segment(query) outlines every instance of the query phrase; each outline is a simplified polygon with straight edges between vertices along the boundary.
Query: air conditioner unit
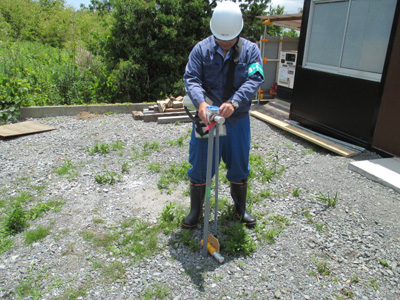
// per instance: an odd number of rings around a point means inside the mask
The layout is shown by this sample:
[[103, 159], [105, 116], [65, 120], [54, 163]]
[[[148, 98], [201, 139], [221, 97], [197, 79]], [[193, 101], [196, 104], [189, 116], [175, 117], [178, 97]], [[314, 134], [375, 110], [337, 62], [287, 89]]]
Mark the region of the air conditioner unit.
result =
[[294, 83], [295, 74], [297, 58], [297, 52], [298, 51], [295, 50], [291, 51], [282, 51], [280, 55], [279, 68], [278, 78], [277, 85], [291, 89], [293, 89]]

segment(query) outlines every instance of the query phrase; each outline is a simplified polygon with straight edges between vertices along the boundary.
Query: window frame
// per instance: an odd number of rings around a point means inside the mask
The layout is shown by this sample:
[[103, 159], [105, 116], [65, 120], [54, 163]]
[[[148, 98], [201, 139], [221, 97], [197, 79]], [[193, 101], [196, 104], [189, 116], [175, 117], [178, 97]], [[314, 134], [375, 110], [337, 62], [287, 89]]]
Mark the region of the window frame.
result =
[[[304, 53], [303, 68], [330, 73], [363, 79], [379, 82], [382, 76], [382, 73], [352, 69], [346, 68], [341, 66], [344, 51], [345, 43], [349, 21], [349, 18], [351, 10], [352, 0], [312, 0], [310, 6], [310, 12], [308, 20], [308, 28], [306, 36], [305, 46]], [[343, 31], [338, 64], [337, 66], [323, 65], [325, 64], [309, 62], [309, 56], [311, 37], [311, 29], [313, 24], [314, 18], [315, 6], [319, 4], [328, 3], [333, 3], [336, 2], [348, 2], [347, 12], [345, 24]], [[393, 19], [392, 22], [393, 25]], [[390, 33], [389, 36], [390, 39]]]

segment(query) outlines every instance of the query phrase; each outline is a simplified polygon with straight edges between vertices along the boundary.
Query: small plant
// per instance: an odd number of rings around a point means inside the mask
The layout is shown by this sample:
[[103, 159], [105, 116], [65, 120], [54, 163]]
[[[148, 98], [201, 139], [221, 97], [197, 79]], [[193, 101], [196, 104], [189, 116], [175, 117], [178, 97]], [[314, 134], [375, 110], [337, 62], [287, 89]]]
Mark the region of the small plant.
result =
[[265, 241], [272, 244], [275, 243], [276, 239], [290, 223], [289, 219], [285, 217], [280, 215], [275, 215], [277, 216], [270, 216], [266, 221], [265, 219], [261, 221], [256, 225], [255, 230], [258, 239], [262, 241]]
[[165, 234], [169, 234], [172, 230], [179, 228], [184, 217], [184, 213], [183, 210], [178, 210], [174, 204], [170, 202], [167, 205], [163, 210], [160, 217], [160, 221], [159, 225], [162, 229]]
[[299, 197], [300, 195], [301, 189], [297, 187], [295, 189], [294, 188], [292, 193], [294, 197]]
[[148, 164], [148, 169], [153, 172], [158, 173], [162, 172], [161, 171], [161, 163], [152, 163]]
[[184, 146], [184, 141], [186, 137], [186, 136], [182, 137], [181, 137], [176, 140], [170, 141], [167, 142], [167, 143], [169, 146], [182, 147]]
[[199, 249], [200, 248], [199, 243], [193, 235], [193, 231], [189, 230], [181, 230], [178, 234], [179, 239], [183, 245], [187, 246], [192, 252], [197, 252]]
[[383, 266], [387, 268], [390, 268], [391, 270], [391, 267], [387, 261], [386, 259], [379, 259], [379, 263]]
[[158, 299], [162, 300], [163, 299], [167, 299], [170, 295], [168, 288], [169, 287], [160, 283], [155, 283], [150, 286], [147, 287], [144, 292], [143, 296], [145, 300]]
[[321, 195], [316, 196], [316, 198], [326, 203], [327, 203], [328, 207], [335, 207], [337, 203], [338, 197], [337, 192], [333, 198], [332, 199], [329, 195], [329, 193], [326, 195], [322, 193], [319, 194]]
[[183, 180], [187, 179], [187, 173], [188, 169], [192, 166], [186, 161], [185, 161], [180, 164], [181, 165], [171, 164], [169, 167], [162, 175], [160, 179], [157, 184], [158, 188], [161, 190], [167, 190], [168, 192], [171, 190], [169, 190], [171, 183], [176, 183], [176, 184]]
[[117, 173], [106, 170], [103, 174], [99, 174], [95, 176], [95, 181], [100, 184], [106, 184], [106, 183], [110, 184], [114, 184], [121, 180], [121, 175], [117, 174]]
[[377, 278], [375, 277], [371, 279], [370, 280], [368, 283], [365, 283], [370, 286], [376, 291], [378, 290]]
[[50, 232], [50, 228], [46, 228], [41, 226], [38, 226], [38, 228], [34, 230], [27, 231], [25, 234], [25, 242], [30, 245], [36, 242], [41, 239], [45, 238]]
[[56, 209], [62, 205], [63, 203], [60, 201], [51, 201], [48, 203], [43, 203], [39, 202], [29, 210], [28, 217], [29, 220], [35, 220], [43, 215], [43, 213], [44, 213], [52, 209]]
[[131, 167], [128, 162], [125, 162], [122, 164], [121, 171], [123, 174], [129, 173], [129, 170]]
[[104, 266], [101, 270], [102, 275], [103, 275], [106, 279], [110, 283], [123, 278], [124, 276], [125, 278], [126, 271], [126, 267], [121, 262], [117, 261], [113, 262], [108, 265]]
[[311, 216], [310, 212], [304, 210], [303, 209], [302, 214], [307, 220], [307, 224], [314, 224], [314, 221], [312, 215]]
[[3, 234], [0, 233], [0, 254], [4, 253], [5, 252], [13, 247], [13, 241]]
[[90, 155], [94, 155], [96, 153], [100, 153], [104, 155], [110, 152], [110, 146], [107, 144], [103, 144], [105, 143], [100, 144], [96, 143], [94, 147], [91, 148], [87, 147], [87, 149]]
[[13, 209], [7, 216], [5, 221], [4, 228], [5, 233], [9, 235], [15, 235], [21, 232], [28, 226], [26, 213], [19, 204], [13, 208]]
[[346, 298], [343, 299], [349, 299], [354, 297], [355, 295], [355, 293], [349, 290], [342, 289], [341, 291], [340, 289], [340, 293]]
[[77, 176], [77, 172], [75, 171], [76, 167], [72, 164], [71, 160], [67, 159], [63, 162], [65, 163], [60, 167], [56, 169], [56, 173], [61, 176], [66, 175], [68, 175], [69, 178], [76, 178]]
[[315, 265], [316, 267], [316, 271], [310, 271], [309, 274], [317, 277], [320, 276], [327, 276], [331, 274], [331, 272], [328, 267], [328, 265], [326, 261], [320, 262], [316, 260], [314, 260]]
[[359, 283], [360, 281], [360, 279], [357, 275], [353, 274], [351, 280], [352, 283]]
[[245, 225], [239, 222], [235, 222], [231, 227], [225, 227], [221, 228], [221, 231], [225, 236], [222, 241], [221, 245], [223, 249], [226, 253], [235, 255], [239, 254], [248, 255], [252, 254], [256, 249], [256, 245], [252, 238], [250, 237], [249, 233], [245, 227]]
[[282, 174], [286, 167], [279, 165], [279, 154], [269, 155], [273, 157], [268, 160], [273, 165], [269, 168], [267, 168], [266, 164], [261, 156], [262, 155], [258, 155], [250, 154], [249, 163], [251, 167], [250, 172], [249, 179], [256, 178], [262, 182], [262, 183], [271, 182], [274, 178], [278, 177]]
[[123, 150], [125, 146], [126, 145], [119, 140], [116, 140], [118, 141], [112, 143], [111, 146], [112, 150], [116, 151], [119, 150]]
[[324, 224], [315, 224], [317, 232], [320, 233], [322, 233], [324, 230]]

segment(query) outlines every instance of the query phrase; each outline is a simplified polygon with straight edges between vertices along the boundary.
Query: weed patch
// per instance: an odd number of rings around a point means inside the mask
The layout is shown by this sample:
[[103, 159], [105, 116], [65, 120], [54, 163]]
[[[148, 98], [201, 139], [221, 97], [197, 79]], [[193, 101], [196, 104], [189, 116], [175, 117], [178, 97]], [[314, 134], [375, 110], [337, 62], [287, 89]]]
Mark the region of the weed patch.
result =
[[27, 231], [25, 234], [25, 242], [29, 245], [30, 245], [46, 237], [50, 232], [51, 227], [46, 227], [38, 226], [38, 228], [34, 230]]

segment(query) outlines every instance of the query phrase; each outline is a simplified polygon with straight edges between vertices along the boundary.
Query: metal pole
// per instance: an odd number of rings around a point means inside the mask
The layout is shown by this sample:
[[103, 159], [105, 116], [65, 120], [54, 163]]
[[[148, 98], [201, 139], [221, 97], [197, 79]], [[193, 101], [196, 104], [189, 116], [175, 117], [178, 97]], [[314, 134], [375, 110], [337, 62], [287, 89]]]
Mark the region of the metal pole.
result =
[[214, 157], [215, 161], [215, 193], [214, 191], [215, 196], [214, 217], [214, 233], [216, 237], [218, 233], [217, 230], [218, 206], [218, 192], [219, 184], [218, 186], [219, 180], [219, 133], [220, 125], [216, 124], [215, 148], [215, 153]]
[[213, 148], [214, 134], [215, 126], [213, 126], [209, 129], [208, 142], [207, 161], [206, 182], [206, 186], [205, 209], [204, 221], [203, 236], [203, 248], [202, 252], [203, 256], [207, 256], [208, 230], [209, 232], [208, 227], [210, 211], [211, 186], [212, 169], [213, 153]]

